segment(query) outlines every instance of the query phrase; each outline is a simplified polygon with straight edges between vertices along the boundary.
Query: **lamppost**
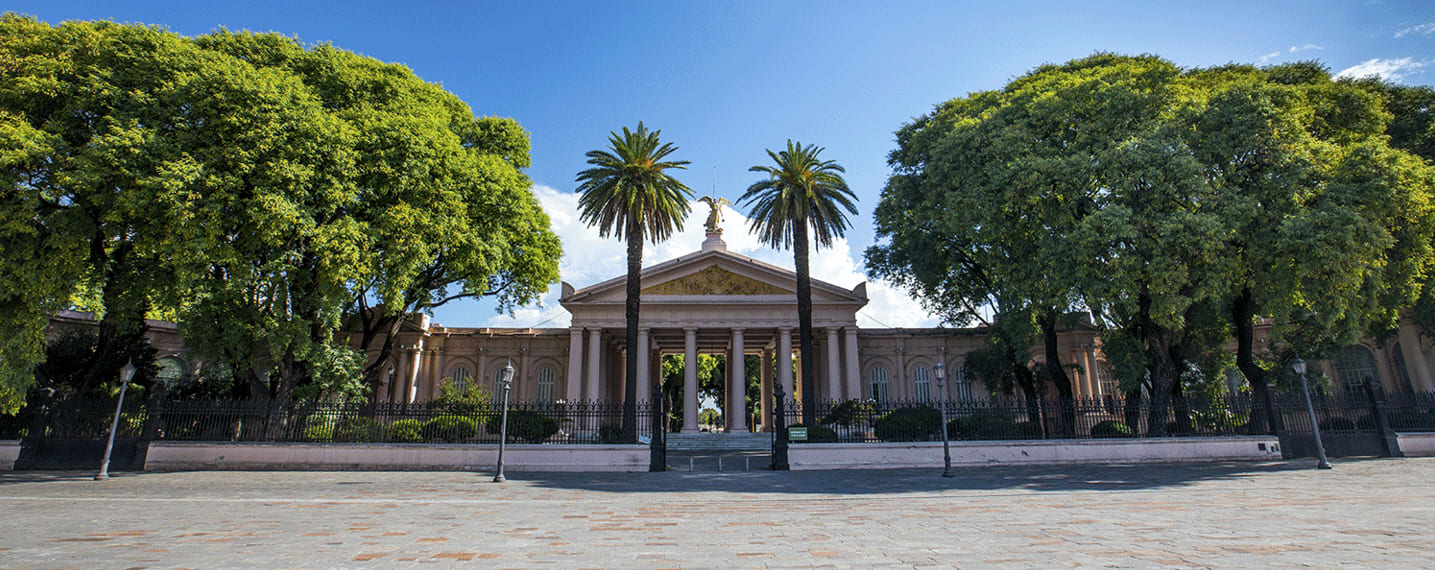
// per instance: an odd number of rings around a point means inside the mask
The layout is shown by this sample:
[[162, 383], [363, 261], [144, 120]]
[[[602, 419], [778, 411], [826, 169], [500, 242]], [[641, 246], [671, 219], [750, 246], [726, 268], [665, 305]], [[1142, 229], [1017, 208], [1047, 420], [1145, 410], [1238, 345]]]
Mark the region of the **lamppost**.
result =
[[109, 479], [108, 468], [122, 408], [127, 388], [136, 371], [130, 359], [120, 370], [121, 389], [107, 442], [103, 456], [99, 473], [95, 476], [93, 480], [104, 480]]
[[1331, 469], [1323, 445], [1316, 416], [1310, 394], [1306, 373], [1306, 361], [1297, 357], [1292, 363], [1292, 368], [1298, 375], [1302, 384], [1305, 400], [1318, 457], [1317, 469]]
[[946, 395], [944, 387], [945, 369], [944, 364], [939, 360], [933, 367], [937, 382], [938, 391], [942, 398], [938, 401], [944, 450], [944, 471], [941, 476], [951, 478], [955, 476], [952, 470], [949, 437], [945, 413], [946, 401]]
[[498, 483], [505, 482], [503, 459], [506, 441], [508, 407], [512, 381], [515, 372], [510, 360], [503, 369], [498, 371], [498, 380], [501, 384], [503, 393], [502, 400], [500, 432], [500, 442], [498, 450], [496, 472], [493, 482]]

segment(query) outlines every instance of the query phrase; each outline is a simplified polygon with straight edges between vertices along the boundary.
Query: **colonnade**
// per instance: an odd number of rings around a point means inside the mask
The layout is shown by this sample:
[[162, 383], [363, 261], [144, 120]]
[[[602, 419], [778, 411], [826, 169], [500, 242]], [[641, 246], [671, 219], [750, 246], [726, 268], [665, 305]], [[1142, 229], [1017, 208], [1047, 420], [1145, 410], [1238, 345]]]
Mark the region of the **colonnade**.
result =
[[[697, 372], [699, 355], [712, 352], [715, 344], [721, 345], [727, 366], [726, 381], [725, 424], [729, 432], [749, 432], [745, 398], [746, 355], [760, 355], [761, 400], [759, 429], [766, 430], [771, 426], [772, 397], [778, 384], [787, 400], [801, 398], [800, 386], [795, 385], [793, 366], [773, 365], [796, 357], [799, 352], [793, 345], [794, 327], [756, 328], [734, 326], [721, 328], [682, 327], [682, 350], [685, 366], [683, 378], [683, 432], [698, 431], [699, 396]], [[621, 328], [605, 338], [604, 329], [593, 327], [570, 327], [567, 379], [583, 378], [582, 383], [570, 380], [565, 384], [568, 401], [601, 400], [622, 397], [622, 366], [604, 367], [610, 359], [635, 358], [638, 369], [637, 392], [640, 401], [648, 401], [660, 380], [661, 354], [679, 354], [675, 346], [665, 346], [656, 339], [662, 337], [673, 343], [675, 330], [643, 327], [638, 330], [638, 343], [630, 353], [621, 344]], [[826, 366], [819, 368], [818, 394], [821, 399], [844, 399], [861, 397], [857, 329], [850, 326], [821, 328], [815, 336], [819, 357], [825, 353]]]

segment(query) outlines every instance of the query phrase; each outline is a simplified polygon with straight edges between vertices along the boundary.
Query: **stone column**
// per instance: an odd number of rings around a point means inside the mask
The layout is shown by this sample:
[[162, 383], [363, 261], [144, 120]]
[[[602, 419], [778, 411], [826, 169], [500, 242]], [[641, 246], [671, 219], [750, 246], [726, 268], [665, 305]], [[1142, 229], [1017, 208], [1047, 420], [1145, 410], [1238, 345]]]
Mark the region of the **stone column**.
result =
[[1085, 360], [1088, 371], [1088, 380], [1090, 384], [1090, 392], [1093, 397], [1100, 397], [1104, 396], [1099, 374], [1099, 364], [1095, 356], [1094, 346], [1088, 346], [1086, 349]]
[[480, 347], [477, 361], [477, 365], [472, 382], [477, 382], [482, 387], [488, 390], [493, 390], [495, 386], [492, 379], [486, 376], [488, 347]]
[[650, 376], [649, 339], [649, 328], [640, 328], [638, 332], [638, 345], [635, 350], [630, 352], [636, 360], [637, 374], [637, 402], [645, 402], [651, 400], [651, 390], [652, 380]]
[[399, 355], [399, 362], [393, 369], [393, 374], [385, 373], [386, 384], [381, 387], [379, 400], [391, 402], [396, 401], [394, 394], [396, 390], [395, 385], [400, 384], [407, 373], [410, 361], [412, 357], [410, 350], [401, 346], [398, 351]]
[[510, 393], [510, 400], [522, 400], [536, 398], [536, 391], [532, 387], [532, 372], [530, 368], [531, 345], [520, 347], [520, 359], [514, 379], [514, 384]]
[[761, 432], [770, 432], [773, 424], [772, 413], [772, 400], [773, 396], [772, 381], [773, 360], [771, 351], [765, 349], [761, 352], [760, 365], [760, 406]]
[[778, 363], [777, 372], [786, 399], [793, 401], [798, 401], [794, 386], [793, 378], [791, 333], [792, 329], [787, 327], [779, 328], [777, 359]]
[[732, 348], [730, 352], [731, 369], [732, 373], [729, 378], [728, 385], [728, 419], [729, 433], [742, 433], [747, 432], [745, 405], [744, 332], [744, 328], [732, 328]]
[[601, 328], [596, 328], [588, 328], [589, 340], [588, 350], [586, 355], [588, 360], [587, 371], [584, 394], [584, 398], [591, 401], [599, 399], [599, 380], [600, 356], [602, 351], [601, 342]]
[[412, 402], [421, 367], [423, 363], [424, 347], [424, 340], [420, 338], [414, 349], [414, 355], [409, 372], [406, 376], [405, 381], [400, 383], [402, 387], [400, 391], [397, 395], [396, 401], [403, 403], [410, 403]]
[[565, 378], [565, 401], [572, 403], [581, 400], [581, 385], [583, 365], [583, 329], [579, 327], [570, 327], [570, 344], [568, 353], [567, 374]]
[[698, 367], [698, 360], [696, 336], [697, 328], [693, 327], [687, 327], [683, 329], [685, 334], [684, 345], [685, 368], [684, 373], [684, 409], [683, 432], [688, 433], [695, 433], [699, 430], [698, 423], [699, 406], [697, 373]]
[[840, 350], [838, 342], [838, 330], [834, 327], [827, 327], [827, 339], [824, 348], [827, 353], [827, 400], [838, 401], [842, 395], [841, 381]]
[[899, 400], [906, 399], [905, 391], [906, 381], [905, 383], [906, 363], [905, 346], [897, 348], [897, 368], [889, 379], [888, 384], [888, 391], [887, 395], [889, 400]]
[[848, 326], [845, 330], [846, 336], [845, 365], [846, 389], [845, 399], [857, 399], [861, 398], [860, 373], [860, 364], [858, 349], [857, 328]]
[[446, 351], [442, 348], [434, 349], [435, 355], [429, 382], [425, 394], [424, 401], [433, 401], [436, 397], [438, 393], [438, 385], [443, 379], [442, 373], [446, 364]]
[[[1429, 365], [1425, 358], [1421, 349], [1420, 338], [1413, 325], [1408, 324], [1399, 327], [1399, 340], [1408, 375], [1410, 376], [1412, 387], [1419, 391], [1435, 391], [1435, 378], [1432, 377]], [[1393, 380], [1398, 379], [1398, 372]]]

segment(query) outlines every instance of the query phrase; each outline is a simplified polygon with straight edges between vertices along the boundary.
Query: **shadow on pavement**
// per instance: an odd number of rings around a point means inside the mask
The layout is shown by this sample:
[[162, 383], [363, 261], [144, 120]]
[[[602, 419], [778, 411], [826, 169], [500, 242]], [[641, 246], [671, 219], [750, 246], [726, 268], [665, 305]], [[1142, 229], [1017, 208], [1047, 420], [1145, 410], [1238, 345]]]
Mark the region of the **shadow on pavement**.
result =
[[1042, 492], [1111, 491], [1175, 488], [1212, 480], [1233, 480], [1264, 474], [1313, 470], [1314, 462], [1306, 460], [1275, 462], [1238, 462], [1175, 464], [992, 466], [954, 468], [955, 478], [942, 478], [940, 469], [913, 469], [774, 472], [766, 470], [710, 472], [676, 470], [659, 473], [606, 474], [542, 473], [509, 473], [509, 479], [551, 488], [630, 493], [657, 492], [695, 492], [776, 493], [853, 495], [938, 492], [948, 490], [1017, 490]]

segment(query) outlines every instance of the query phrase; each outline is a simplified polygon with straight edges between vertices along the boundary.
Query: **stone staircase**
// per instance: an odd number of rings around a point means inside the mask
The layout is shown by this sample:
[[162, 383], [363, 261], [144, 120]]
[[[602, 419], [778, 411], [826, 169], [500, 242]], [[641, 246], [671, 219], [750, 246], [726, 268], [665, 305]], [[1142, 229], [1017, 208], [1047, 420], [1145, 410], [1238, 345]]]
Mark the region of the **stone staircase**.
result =
[[771, 448], [771, 434], [763, 433], [672, 433], [667, 435], [667, 447], [668, 451], [693, 452], [716, 452], [741, 451], [768, 452]]

